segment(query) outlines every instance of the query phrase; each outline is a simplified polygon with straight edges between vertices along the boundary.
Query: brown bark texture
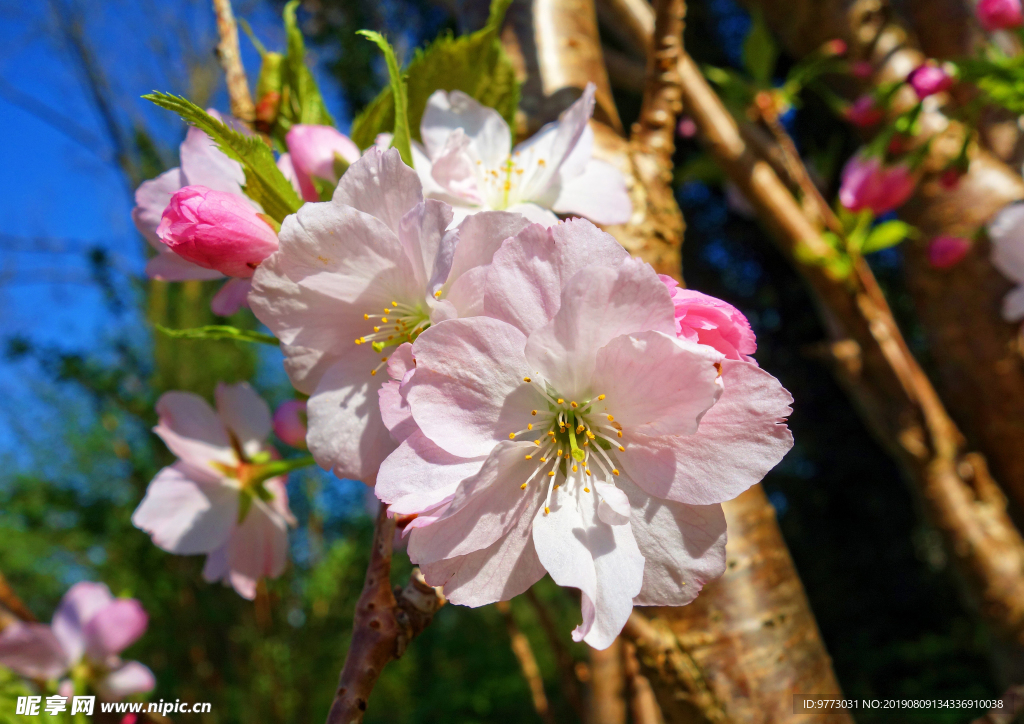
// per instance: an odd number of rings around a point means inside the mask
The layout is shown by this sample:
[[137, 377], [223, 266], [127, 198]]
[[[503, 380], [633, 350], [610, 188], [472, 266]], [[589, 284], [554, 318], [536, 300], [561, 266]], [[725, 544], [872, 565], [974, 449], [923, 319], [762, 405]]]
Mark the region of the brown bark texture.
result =
[[395, 532], [395, 520], [386, 516], [386, 506], [381, 505], [377, 516], [371, 553], [362, 592], [356, 606], [352, 637], [333, 702], [327, 718], [327, 724], [356, 724], [363, 720], [370, 695], [386, 664], [402, 656], [410, 643], [430, 622], [436, 612], [445, 602], [440, 590], [426, 584], [418, 569], [414, 569], [405, 588], [392, 590], [390, 579], [391, 562]]
[[625, 695], [625, 681], [621, 648], [623, 643], [620, 637], [611, 646], [603, 650], [590, 649], [590, 685], [588, 691], [585, 721], [589, 724], [626, 724], [627, 714]]
[[233, 116], [250, 125], [255, 117], [255, 109], [241, 57], [237, 27], [230, 0], [213, 0], [213, 5], [216, 16], [218, 32], [220, 41], [217, 47], [217, 55], [225, 75], [230, 104], [230, 109]]
[[[922, 132], [936, 138], [924, 163], [925, 175], [914, 198], [899, 213], [923, 232], [923, 240], [905, 244], [906, 279], [930, 346], [938, 387], [947, 406], [969, 440], [986, 455], [994, 476], [1011, 498], [1019, 515], [1024, 511], [1024, 372], [1017, 324], [1004, 323], [1000, 314], [1002, 300], [1011, 285], [990, 263], [990, 245], [983, 239], [973, 246], [965, 260], [949, 270], [934, 269], [928, 262], [926, 241], [942, 234], [970, 238], [1001, 208], [1024, 197], [1024, 185], [1019, 174], [985, 150], [975, 149], [968, 173], [952, 191], [939, 185], [937, 175], [959, 151], [966, 130], [932, 106], [922, 115]], [[872, 83], [901, 79], [925, 58], [889, 7], [881, 0], [794, 0], [782, 4], [768, 0], [746, 0], [748, 5], [759, 7], [788, 50], [799, 57], [835, 36], [847, 40], [852, 58], [871, 61], [876, 71]], [[938, 52], [948, 53], [971, 42], [942, 24], [961, 11], [953, 0], [915, 2], [918, 32]], [[909, 89], [898, 98], [897, 111], [913, 101]]]
[[768, 163], [756, 156], [745, 143], [733, 118], [688, 56], [680, 65], [685, 104], [716, 160], [747, 197], [810, 286], [832, 338], [831, 349], [836, 372], [875, 433], [903, 465], [930, 521], [939, 530], [964, 581], [967, 594], [999, 636], [1019, 650], [1024, 641], [1024, 542], [1007, 514], [1004, 496], [989, 476], [983, 455], [964, 449], [963, 439], [924, 372], [912, 356], [867, 265], [860, 261], [850, 279], [834, 280], [820, 266], [795, 260], [800, 246], [820, 257], [830, 253], [819, 232]]
[[642, 672], [637, 656], [636, 647], [633, 643], [625, 641], [622, 648], [624, 673], [626, 678], [626, 687], [629, 700], [629, 710], [632, 724], [666, 724], [655, 696], [650, 682]]

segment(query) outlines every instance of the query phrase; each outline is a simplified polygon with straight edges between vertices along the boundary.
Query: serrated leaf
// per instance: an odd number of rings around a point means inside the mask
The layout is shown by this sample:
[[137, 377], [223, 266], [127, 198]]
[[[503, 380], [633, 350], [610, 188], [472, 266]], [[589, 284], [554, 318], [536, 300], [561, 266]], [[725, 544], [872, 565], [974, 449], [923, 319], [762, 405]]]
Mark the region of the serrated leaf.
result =
[[260, 204], [267, 215], [279, 222], [289, 215], [296, 212], [302, 203], [293, 187], [277, 166], [271, 149], [260, 137], [245, 135], [225, 125], [185, 98], [158, 92], [142, 96], [161, 107], [176, 113], [188, 123], [204, 131], [226, 155], [241, 164], [245, 173], [246, 181], [243, 189], [248, 197]]
[[902, 221], [892, 220], [877, 225], [869, 233], [861, 249], [862, 253], [871, 253], [895, 246], [916, 233], [916, 228]]
[[391, 93], [393, 111], [392, 146], [397, 149], [406, 165], [413, 167], [411, 148], [408, 109], [408, 96], [406, 80], [402, 73], [394, 50], [383, 35], [374, 31], [362, 30], [357, 32], [376, 44], [384, 54], [388, 70], [390, 82], [389, 89]]
[[[440, 36], [426, 48], [417, 50], [406, 69], [409, 129], [413, 140], [421, 141], [420, 128], [423, 113], [430, 95], [438, 90], [460, 90], [484, 105], [495, 108], [513, 130], [515, 113], [519, 102], [519, 85], [511, 62], [498, 39], [503, 17], [512, 0], [492, 0], [488, 23], [482, 30], [455, 38], [450, 33]], [[391, 89], [386, 87], [354, 120], [350, 136], [361, 149], [371, 146], [379, 133], [389, 132], [394, 124], [394, 104]]]
[[255, 331], [239, 329], [228, 325], [210, 325], [194, 328], [174, 330], [157, 324], [156, 329], [163, 334], [173, 338], [199, 340], [230, 340], [253, 343], [258, 343], [278, 346], [280, 342], [276, 337]]
[[301, 0], [292, 0], [285, 5], [283, 15], [287, 44], [287, 49], [284, 65], [284, 86], [287, 90], [286, 101], [282, 104], [278, 119], [282, 131], [287, 131], [292, 124], [312, 124], [334, 126], [334, 120], [327, 109], [315, 80], [306, 63], [304, 40], [296, 18], [296, 10]]
[[744, 65], [750, 76], [762, 86], [766, 87], [771, 85], [772, 78], [779, 53], [778, 47], [765, 21], [762, 13], [757, 12], [752, 15], [752, 25], [743, 47], [743, 57]]

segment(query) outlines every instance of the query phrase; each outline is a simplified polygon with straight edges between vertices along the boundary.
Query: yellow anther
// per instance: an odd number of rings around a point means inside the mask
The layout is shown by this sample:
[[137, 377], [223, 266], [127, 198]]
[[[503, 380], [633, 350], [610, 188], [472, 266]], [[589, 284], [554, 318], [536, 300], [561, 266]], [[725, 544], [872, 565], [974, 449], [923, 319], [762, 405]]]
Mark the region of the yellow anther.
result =
[[516, 435], [516, 433], [509, 433], [509, 438], [510, 440], [514, 440]]
[[617, 431], [617, 437], [622, 438], [623, 434], [621, 430]]
[[359, 341], [361, 344], [366, 342], [365, 337], [361, 337]]
[[619, 447], [618, 445], [618, 450], [621, 451], [625, 451], [625, 447], [621, 445]]
[[604, 394], [600, 394], [597, 399], [600, 401], [604, 400], [606, 396]]
[[534, 457], [532, 455], [528, 454], [525, 457], [526, 460], [530, 460]]
[[384, 307], [384, 312], [385, 314], [389, 314], [391, 311], [391, 309], [385, 308]]
[[609, 422], [614, 421], [614, 416], [610, 414], [606, 416]]
[[527, 483], [524, 483], [520, 486], [522, 490], [525, 490], [527, 486]]
[[590, 431], [586, 431], [586, 434], [588, 438], [592, 440], [596, 439], [596, 435]]
[[555, 434], [554, 431], [550, 431], [550, 430], [546, 433], [554, 438]]
[[511, 187], [511, 185], [510, 181], [506, 181], [504, 185], [504, 189], [505, 191], [509, 191]]
[[364, 314], [364, 320], [367, 320], [371, 317], [367, 314]]
[[587, 446], [589, 444], [589, 440], [584, 440], [583, 445], [583, 446]]
[[371, 376], [375, 376], [377, 374], [377, 370], [375, 369], [371, 371]]
[[550, 514], [550, 508], [547, 506], [546, 505], [544, 509], [545, 515]]
[[559, 484], [555, 484], [553, 487], [554, 490], [557, 490], [560, 486]]
[[558, 398], [557, 403], [558, 404], [564, 404], [564, 399], [562, 398]]
[[545, 159], [541, 158], [542, 159], [538, 159], [537, 164], [542, 167], [546, 165], [546, 163]]
[[523, 381], [528, 383], [532, 381], [530, 377], [528, 376], [527, 376], [523, 378]]
[[581, 433], [585, 430], [585, 426], [581, 423], [576, 429], [576, 434], [580, 434]]
[[373, 328], [374, 332], [378, 332], [380, 331], [380, 327], [378, 326], [374, 326]]
[[574, 472], [578, 472], [578, 467], [577, 465], [573, 465], [572, 467], [572, 471]]
[[561, 457], [563, 454], [563, 450], [558, 448], [557, 457]]
[[540, 439], [536, 439], [535, 441], [534, 439], [534, 443], [536, 446], [540, 446], [541, 441]]
[[545, 457], [541, 457], [540, 460], [540, 462], [544, 463], [548, 461], [547, 460]]
[[538, 413], [538, 411], [536, 410], [532, 410], [531, 414], [532, 416], [536, 416]]
[[398, 306], [398, 302], [396, 301], [392, 301], [393, 308]]
[[591, 492], [589, 488], [587, 487], [585, 487], [584, 490], [585, 493], [589, 493]]
[[528, 430], [532, 430], [533, 428], [533, 424], [531, 423], [529, 424], [528, 425]]
[[555, 476], [555, 472], [553, 471], [549, 471], [548, 474], [549, 477], [553, 477]]
[[576, 407], [577, 409], [578, 405], [575, 401], [571, 401], [570, 404], [571, 407], [575, 409]]
[[441, 296], [442, 292], [441, 288], [434, 293], [435, 298], [439, 298]]
[[388, 324], [388, 320], [386, 317], [382, 317], [381, 321], [386, 324], [387, 322]]
[[591, 471], [589, 469], [585, 469], [585, 473], [589, 476], [591, 476]]
[[616, 476], [617, 476], [620, 474], [618, 469], [614, 468], [612, 470], [612, 474]]

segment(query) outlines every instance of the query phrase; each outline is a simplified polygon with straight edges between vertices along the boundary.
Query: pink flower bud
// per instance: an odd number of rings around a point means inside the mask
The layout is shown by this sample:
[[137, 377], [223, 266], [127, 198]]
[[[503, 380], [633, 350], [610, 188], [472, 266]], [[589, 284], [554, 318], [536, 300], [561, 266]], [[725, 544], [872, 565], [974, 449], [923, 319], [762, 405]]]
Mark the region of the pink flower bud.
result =
[[688, 139], [696, 136], [698, 130], [695, 122], [690, 116], [682, 116], [679, 121], [677, 128], [677, 132], [680, 137]]
[[279, 247], [277, 234], [245, 198], [231, 193], [215, 191], [203, 186], [187, 186], [175, 192], [164, 212], [156, 232], [158, 237], [179, 256], [202, 267], [216, 270], [229, 276], [244, 278], [251, 277], [256, 267]]
[[866, 95], [859, 98], [851, 105], [846, 109], [846, 117], [852, 124], [860, 128], [867, 128], [875, 125], [883, 120], [885, 114], [883, 110], [876, 105], [874, 98], [869, 95]]
[[959, 237], [941, 236], [936, 238], [929, 244], [928, 253], [929, 262], [935, 269], [948, 269], [959, 263], [966, 255], [972, 246], [970, 241]]
[[335, 171], [336, 154], [349, 163], [353, 163], [361, 157], [358, 147], [346, 136], [329, 126], [296, 124], [292, 126], [286, 135], [286, 142], [293, 166], [301, 188], [303, 197], [307, 201], [319, 201], [320, 197], [312, 181], [313, 176], [336, 184], [339, 178]]
[[658, 276], [669, 290], [674, 304], [677, 337], [712, 347], [730, 359], [753, 361], [749, 356], [756, 351], [756, 339], [747, 319], [741, 312], [728, 303], [697, 291], [680, 288], [675, 280], [665, 275]]
[[927, 63], [918, 67], [908, 75], [907, 80], [920, 99], [948, 90], [954, 85], [954, 79], [941, 67], [934, 64]]
[[301, 449], [307, 449], [306, 437], [308, 420], [307, 415], [307, 401], [293, 399], [283, 403], [278, 407], [273, 416], [273, 427], [277, 437], [290, 446]]
[[962, 171], [956, 168], [949, 168], [942, 172], [939, 179], [939, 182], [942, 187], [947, 190], [953, 190], [957, 188], [963, 175]]
[[871, 63], [867, 61], [857, 61], [851, 64], [850, 69], [851, 74], [855, 77], [862, 80], [866, 80], [871, 78], [874, 72], [874, 69]]
[[903, 164], [885, 167], [878, 158], [868, 158], [858, 155], [850, 159], [843, 171], [839, 198], [844, 207], [854, 212], [869, 209], [877, 216], [895, 209], [905, 203], [914, 192], [916, 181], [910, 169]]
[[979, 0], [976, 9], [977, 18], [984, 29], [991, 32], [996, 30], [1017, 28], [1024, 24], [1024, 13], [1022, 7], [1021, 0]]
[[846, 54], [848, 48], [846, 42], [841, 39], [833, 39], [823, 44], [822, 51], [825, 55], [834, 56], [841, 56]]

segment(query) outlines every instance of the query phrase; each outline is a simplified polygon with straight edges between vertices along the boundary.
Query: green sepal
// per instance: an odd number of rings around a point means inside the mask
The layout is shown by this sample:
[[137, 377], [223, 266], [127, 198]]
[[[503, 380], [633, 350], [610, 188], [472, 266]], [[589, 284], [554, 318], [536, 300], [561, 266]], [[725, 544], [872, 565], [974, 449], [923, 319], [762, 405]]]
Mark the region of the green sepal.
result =
[[156, 323], [155, 328], [164, 335], [174, 338], [200, 340], [232, 340], [242, 342], [257, 343], [278, 346], [281, 342], [274, 336], [250, 330], [244, 330], [228, 325], [208, 325], [200, 327], [185, 329], [170, 329]]
[[877, 225], [870, 231], [861, 248], [861, 252], [865, 254], [875, 252], [895, 246], [908, 238], [913, 238], [919, 235], [916, 228], [902, 221], [892, 220]]

